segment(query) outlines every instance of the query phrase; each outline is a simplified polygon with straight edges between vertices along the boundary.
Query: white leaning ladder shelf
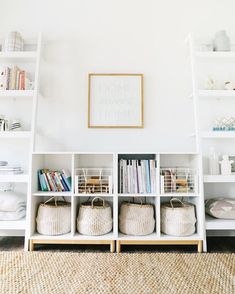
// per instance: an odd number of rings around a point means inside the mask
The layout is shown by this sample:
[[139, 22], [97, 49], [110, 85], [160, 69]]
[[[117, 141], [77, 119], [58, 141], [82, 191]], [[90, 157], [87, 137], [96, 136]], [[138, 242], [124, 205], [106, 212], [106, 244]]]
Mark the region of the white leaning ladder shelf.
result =
[[[209, 151], [210, 147], [216, 148], [216, 151], [227, 153], [232, 152], [232, 146], [234, 146], [235, 132], [233, 131], [213, 131], [211, 125], [215, 115], [224, 115], [223, 111], [226, 107], [228, 103], [231, 103], [230, 110], [234, 107], [232, 99], [235, 99], [235, 91], [229, 90], [214, 89], [212, 90], [204, 89], [202, 78], [202, 71], [205, 70], [208, 76], [212, 68], [217, 76], [226, 71], [226, 75], [230, 70], [227, 62], [235, 62], [235, 51], [222, 52], [208, 51], [202, 51], [199, 49], [199, 45], [193, 37], [190, 34], [187, 40], [189, 45], [190, 53], [191, 70], [192, 78], [192, 94], [194, 110], [195, 128], [195, 136], [197, 152], [201, 153], [203, 159], [202, 164], [203, 184], [202, 188], [205, 200], [210, 198], [223, 197], [230, 197], [234, 195], [235, 183], [235, 176], [233, 175], [226, 176], [218, 175], [210, 175], [208, 161]], [[235, 220], [230, 220], [218, 219], [205, 215], [205, 240], [207, 236], [220, 236], [233, 235], [232, 233], [235, 229]], [[204, 244], [204, 251], [207, 251], [207, 245], [205, 241]], [[225, 71], [221, 70], [224, 66], [227, 67]]]
[[[17, 184], [27, 195], [27, 200], [29, 199], [30, 185], [31, 155], [34, 149], [35, 143], [35, 129], [37, 108], [39, 92], [39, 73], [41, 50], [41, 34], [38, 35], [36, 40], [25, 40], [23, 51], [8, 52], [0, 51], [0, 62], [1, 66], [18, 66], [27, 71], [31, 74], [33, 83], [34, 85], [32, 90], [0, 90], [0, 98], [7, 110], [12, 109], [19, 111], [18, 116], [24, 120], [29, 111], [30, 116], [25, 124], [23, 124], [24, 131], [5, 131], [0, 133], [0, 139], [3, 140], [6, 147], [9, 157], [5, 159], [11, 163], [13, 150], [22, 144], [25, 147], [17, 149], [17, 156], [16, 161], [21, 160], [22, 162], [24, 173], [17, 175], [0, 175], [0, 182], [5, 183], [12, 183], [17, 191]], [[22, 219], [14, 221], [0, 221], [0, 236], [25, 236], [25, 250], [28, 250], [28, 240], [26, 234], [29, 217], [27, 212], [28, 210], [28, 200], [27, 202], [26, 217]], [[24, 155], [21, 154], [21, 150], [25, 151]]]

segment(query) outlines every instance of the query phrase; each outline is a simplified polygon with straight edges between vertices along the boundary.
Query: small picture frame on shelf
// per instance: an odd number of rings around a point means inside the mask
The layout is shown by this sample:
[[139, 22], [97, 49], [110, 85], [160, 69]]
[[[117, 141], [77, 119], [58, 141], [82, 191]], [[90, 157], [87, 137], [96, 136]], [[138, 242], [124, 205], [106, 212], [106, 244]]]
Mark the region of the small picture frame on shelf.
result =
[[232, 174], [235, 174], [235, 155], [229, 155], [228, 157], [229, 161], [232, 160], [233, 160], [233, 163], [231, 165], [231, 170]]
[[88, 128], [143, 128], [143, 74], [98, 74], [93, 73], [89, 74], [88, 89]]

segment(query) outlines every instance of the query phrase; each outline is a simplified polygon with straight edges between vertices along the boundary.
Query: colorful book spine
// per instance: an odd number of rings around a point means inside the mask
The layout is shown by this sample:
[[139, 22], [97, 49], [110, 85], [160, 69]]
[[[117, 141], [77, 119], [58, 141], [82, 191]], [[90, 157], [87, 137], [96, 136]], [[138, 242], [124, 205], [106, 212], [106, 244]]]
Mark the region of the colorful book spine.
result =
[[41, 170], [38, 170], [38, 174], [39, 184], [39, 190], [43, 191], [47, 191], [47, 187], [43, 176]]
[[146, 187], [147, 193], [151, 193], [151, 184], [150, 173], [149, 160], [145, 160], [146, 172]]
[[68, 169], [62, 169], [62, 174], [64, 175], [64, 179], [66, 183], [67, 187], [68, 186], [70, 192], [72, 187], [71, 182], [71, 174]]

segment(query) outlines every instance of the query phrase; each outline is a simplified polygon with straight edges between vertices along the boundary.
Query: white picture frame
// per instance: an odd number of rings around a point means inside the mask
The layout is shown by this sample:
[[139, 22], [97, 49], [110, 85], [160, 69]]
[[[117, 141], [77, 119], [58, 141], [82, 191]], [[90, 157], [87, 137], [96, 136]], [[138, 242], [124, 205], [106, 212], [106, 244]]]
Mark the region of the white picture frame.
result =
[[92, 73], [89, 74], [88, 89], [88, 128], [143, 128], [143, 74], [98, 74]]

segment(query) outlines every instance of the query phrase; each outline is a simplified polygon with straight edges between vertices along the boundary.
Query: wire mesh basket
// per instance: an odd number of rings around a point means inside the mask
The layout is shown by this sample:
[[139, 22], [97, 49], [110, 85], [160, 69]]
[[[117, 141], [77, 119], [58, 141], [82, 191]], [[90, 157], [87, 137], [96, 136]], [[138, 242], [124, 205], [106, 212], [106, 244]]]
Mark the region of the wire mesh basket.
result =
[[198, 177], [197, 170], [191, 168], [175, 167], [173, 168], [162, 168], [160, 169], [161, 181], [161, 194], [168, 193], [197, 193], [198, 191]]
[[100, 193], [105, 194], [112, 194], [112, 168], [77, 168], [75, 171], [75, 193], [78, 194], [82, 193], [83, 194], [96, 194]]

